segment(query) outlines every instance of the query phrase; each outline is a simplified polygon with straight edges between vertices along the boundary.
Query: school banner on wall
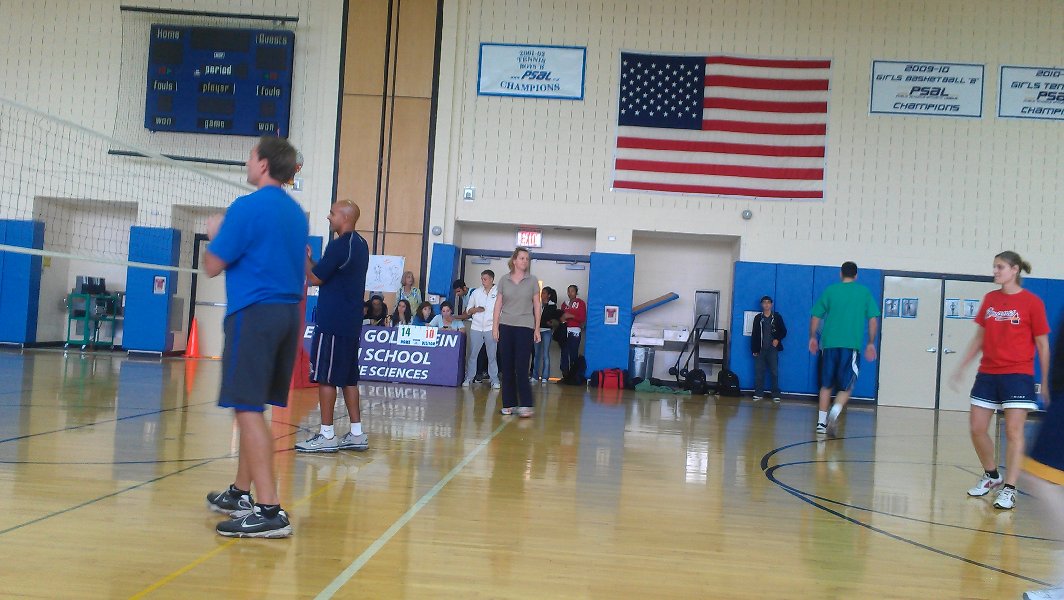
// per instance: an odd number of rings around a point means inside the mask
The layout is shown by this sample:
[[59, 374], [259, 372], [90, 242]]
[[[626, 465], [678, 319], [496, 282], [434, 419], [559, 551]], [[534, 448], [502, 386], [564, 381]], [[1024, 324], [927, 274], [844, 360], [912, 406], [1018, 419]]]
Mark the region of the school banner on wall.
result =
[[455, 387], [462, 381], [465, 344], [465, 332], [440, 330], [435, 331], [436, 346], [411, 345], [402, 343], [398, 327], [363, 326], [359, 352], [360, 379], [366, 381], [377, 381], [435, 385]]
[[1064, 120], [1064, 68], [1008, 66], [1002, 66], [999, 81], [998, 116], [1008, 118], [1020, 118], [1054, 120]]
[[870, 113], [912, 115], [971, 117], [981, 117], [985, 66], [972, 64], [902, 61], [873, 61], [871, 83]]
[[481, 43], [480, 50], [478, 84], [478, 95], [511, 96], [579, 100], [583, 100], [586, 57], [586, 47], [518, 45], [512, 44]]

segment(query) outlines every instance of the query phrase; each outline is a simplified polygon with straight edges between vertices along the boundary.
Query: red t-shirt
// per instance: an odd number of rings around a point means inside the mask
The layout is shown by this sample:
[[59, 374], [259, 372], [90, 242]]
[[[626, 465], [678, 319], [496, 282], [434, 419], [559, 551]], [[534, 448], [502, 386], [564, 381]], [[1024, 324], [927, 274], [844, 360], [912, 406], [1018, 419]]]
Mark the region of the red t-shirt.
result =
[[989, 374], [1034, 374], [1035, 337], [1048, 334], [1050, 331], [1043, 302], [1038, 296], [1026, 290], [1011, 295], [998, 290], [987, 293], [974, 321], [984, 328], [983, 352], [979, 372]]
[[565, 322], [567, 327], [583, 327], [586, 321], [587, 306], [585, 302], [578, 298], [570, 302], [564, 302], [561, 307], [562, 313], [569, 312], [575, 317]]

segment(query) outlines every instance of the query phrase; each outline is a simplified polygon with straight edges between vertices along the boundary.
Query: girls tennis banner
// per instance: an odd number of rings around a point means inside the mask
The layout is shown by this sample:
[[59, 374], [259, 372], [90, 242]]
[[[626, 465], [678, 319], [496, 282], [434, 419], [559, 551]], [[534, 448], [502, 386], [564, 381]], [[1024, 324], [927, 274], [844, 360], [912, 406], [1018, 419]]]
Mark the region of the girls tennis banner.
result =
[[1055, 120], [1064, 120], [1064, 68], [1002, 66], [999, 82], [998, 117]]

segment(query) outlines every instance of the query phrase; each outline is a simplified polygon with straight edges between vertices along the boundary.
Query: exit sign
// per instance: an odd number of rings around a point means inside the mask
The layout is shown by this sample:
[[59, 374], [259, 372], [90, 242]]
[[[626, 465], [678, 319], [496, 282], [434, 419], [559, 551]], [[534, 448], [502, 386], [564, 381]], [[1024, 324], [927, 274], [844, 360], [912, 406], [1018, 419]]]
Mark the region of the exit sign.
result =
[[519, 230], [517, 233], [517, 245], [528, 248], [538, 248], [542, 247], [542, 232], [538, 230]]

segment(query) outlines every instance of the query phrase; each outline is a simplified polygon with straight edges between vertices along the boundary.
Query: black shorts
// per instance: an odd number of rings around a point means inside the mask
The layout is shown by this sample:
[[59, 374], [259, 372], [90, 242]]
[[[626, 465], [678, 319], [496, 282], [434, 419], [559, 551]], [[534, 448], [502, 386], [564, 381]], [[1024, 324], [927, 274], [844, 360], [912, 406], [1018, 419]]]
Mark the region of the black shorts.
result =
[[223, 373], [218, 405], [240, 411], [262, 412], [267, 404], [282, 407], [286, 406], [291, 383], [294, 362], [301, 339], [299, 304], [254, 304], [227, 316], [224, 321], [225, 343], [222, 360]]
[[360, 375], [358, 357], [361, 335], [357, 335], [353, 337], [336, 335], [321, 332], [316, 329], [312, 340], [310, 354], [310, 378], [312, 382], [338, 387], [352, 386], [358, 384]]

